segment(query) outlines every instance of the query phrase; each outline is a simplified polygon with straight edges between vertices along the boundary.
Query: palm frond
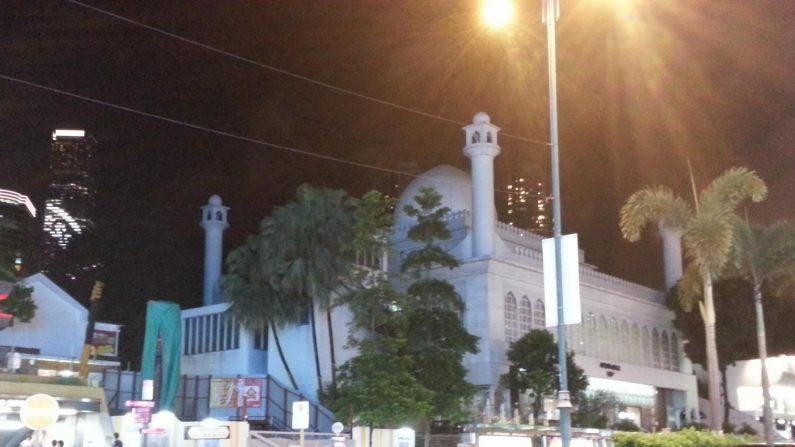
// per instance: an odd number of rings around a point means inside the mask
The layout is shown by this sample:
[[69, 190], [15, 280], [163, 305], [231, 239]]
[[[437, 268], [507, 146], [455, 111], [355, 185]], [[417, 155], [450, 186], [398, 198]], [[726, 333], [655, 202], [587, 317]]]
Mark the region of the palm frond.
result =
[[720, 176], [713, 180], [710, 184], [701, 194], [700, 204], [706, 210], [716, 211], [720, 210], [732, 214], [742, 200], [750, 199], [755, 203], [765, 199], [767, 195], [767, 187], [765, 183], [755, 172], [744, 167], [735, 167], [729, 169]]
[[702, 300], [703, 294], [703, 282], [702, 277], [698, 269], [695, 265], [690, 265], [685, 270], [678, 284], [677, 292], [679, 303], [683, 310], [690, 312]]
[[719, 212], [709, 212], [703, 207], [700, 213], [694, 216], [683, 235], [683, 240], [686, 256], [703, 272], [708, 272], [717, 276], [727, 263], [732, 248], [734, 237], [734, 220], [731, 215], [727, 215]]
[[649, 223], [656, 222], [665, 227], [684, 229], [692, 213], [692, 209], [684, 200], [674, 194], [669, 188], [661, 186], [644, 188], [632, 194], [620, 211], [620, 227], [624, 238], [633, 242], [639, 240], [643, 228]]

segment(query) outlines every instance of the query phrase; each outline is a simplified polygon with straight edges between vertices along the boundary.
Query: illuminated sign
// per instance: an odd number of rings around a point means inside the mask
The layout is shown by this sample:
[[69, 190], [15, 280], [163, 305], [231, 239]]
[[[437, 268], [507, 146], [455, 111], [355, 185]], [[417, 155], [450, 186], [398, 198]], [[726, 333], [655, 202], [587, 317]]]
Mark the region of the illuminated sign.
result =
[[185, 428], [184, 440], [222, 439], [230, 439], [230, 431], [229, 426], [218, 426], [214, 427], [202, 426], [191, 426]]
[[32, 217], [36, 217], [36, 208], [32, 203], [28, 196], [15, 192], [10, 190], [0, 189], [0, 202], [9, 203], [15, 205], [24, 205]]
[[85, 137], [85, 130], [67, 129], [56, 129], [52, 136], [53, 140], [60, 137], [76, 137], [80, 138]]

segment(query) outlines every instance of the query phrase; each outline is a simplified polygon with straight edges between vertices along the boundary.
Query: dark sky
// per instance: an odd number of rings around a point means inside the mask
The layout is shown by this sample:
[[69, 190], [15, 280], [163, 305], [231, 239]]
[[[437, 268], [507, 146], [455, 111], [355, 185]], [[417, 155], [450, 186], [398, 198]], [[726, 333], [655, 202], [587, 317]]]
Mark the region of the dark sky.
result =
[[[97, 220], [101, 253], [108, 261], [104, 319], [128, 324], [132, 334], [148, 299], [174, 300], [189, 308], [201, 303], [202, 237], [198, 209], [216, 192], [231, 209], [226, 249], [238, 246], [272, 208], [290, 199], [300, 182], [343, 188], [355, 194], [384, 185], [385, 173], [292, 153], [121, 110], [12, 81], [10, 77], [145, 112], [265, 142], [392, 169], [405, 169], [404, 159], [423, 171], [443, 162], [468, 170], [460, 125], [387, 106], [236, 59], [115, 18], [70, 1], [4, 0], [0, 9], [0, 186], [32, 195], [40, 208], [46, 191], [49, 135], [55, 127], [83, 127], [99, 140]], [[697, 182], [702, 186], [729, 167], [741, 164], [757, 170], [770, 187], [769, 200], [748, 210], [758, 223], [791, 217], [795, 165], [795, 2], [790, 0], [561, 0], [562, 15], [558, 27], [558, 76], [564, 233], [577, 232], [588, 262], [608, 273], [655, 287], [661, 284], [658, 242], [651, 232], [638, 244], [623, 242], [618, 229], [618, 210], [628, 195], [644, 185], [662, 183], [688, 195], [687, 158], [692, 161]], [[545, 27], [540, 23], [540, 0], [517, 1], [518, 16], [512, 29], [494, 33], [478, 23], [479, 0], [377, 1], [85, 1], [89, 5], [212, 47], [360, 94], [466, 124], [481, 109], [506, 133], [544, 142], [549, 139]], [[546, 145], [503, 136], [497, 166], [498, 185], [525, 163], [539, 163], [548, 171]]]

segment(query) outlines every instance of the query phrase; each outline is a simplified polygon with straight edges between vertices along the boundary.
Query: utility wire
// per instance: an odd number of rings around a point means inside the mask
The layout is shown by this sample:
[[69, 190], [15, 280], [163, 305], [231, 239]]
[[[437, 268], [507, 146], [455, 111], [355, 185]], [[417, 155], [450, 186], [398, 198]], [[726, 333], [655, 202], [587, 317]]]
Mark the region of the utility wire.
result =
[[[262, 146], [267, 146], [282, 151], [340, 163], [373, 170], [416, 178], [428, 178], [424, 176], [398, 170], [323, 154], [269, 142], [180, 120], [152, 113], [70, 92], [60, 89], [6, 75], [0, 73], [0, 78], [9, 81], [46, 91], [92, 103], [142, 116], [167, 122], [181, 126]], [[510, 193], [510, 191], [495, 189], [495, 192]], [[433, 179], [437, 181], [448, 182], [441, 179]]]
[[[464, 126], [470, 124], [419, 110], [343, 88], [280, 68], [269, 64], [264, 63], [179, 35], [126, 17], [76, 0], [64, 0], [70, 3], [93, 11], [149, 30], [198, 47], [262, 68], [287, 76], [291, 77], [345, 94], [411, 113], [449, 123]], [[503, 136], [526, 142], [550, 146], [550, 142], [507, 133], [502, 131]]]

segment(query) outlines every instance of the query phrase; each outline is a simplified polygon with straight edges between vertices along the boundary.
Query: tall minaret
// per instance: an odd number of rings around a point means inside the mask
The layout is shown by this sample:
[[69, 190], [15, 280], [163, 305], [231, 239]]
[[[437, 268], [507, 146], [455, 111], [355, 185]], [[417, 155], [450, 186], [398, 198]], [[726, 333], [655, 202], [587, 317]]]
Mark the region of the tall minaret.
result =
[[466, 145], [463, 150], [464, 154], [471, 159], [472, 193], [472, 238], [473, 244], [472, 251], [474, 257], [492, 256], [494, 252], [494, 239], [496, 219], [496, 213], [494, 197], [494, 159], [500, 152], [500, 148], [497, 142], [497, 135], [500, 128], [491, 124], [489, 115], [480, 111], [473, 117], [473, 124], [464, 127], [466, 138]]
[[663, 248], [663, 256], [665, 288], [666, 291], [670, 290], [679, 280], [682, 276], [683, 272], [682, 254], [681, 243], [682, 232], [683, 231], [659, 225], [659, 235], [661, 236]]
[[208, 199], [208, 204], [202, 207], [202, 219], [199, 225], [205, 230], [205, 267], [203, 295], [203, 306], [221, 303], [219, 279], [221, 274], [222, 258], [222, 248], [223, 232], [228, 226], [227, 217], [228, 207], [222, 206], [222, 199], [217, 195], [213, 195]]

